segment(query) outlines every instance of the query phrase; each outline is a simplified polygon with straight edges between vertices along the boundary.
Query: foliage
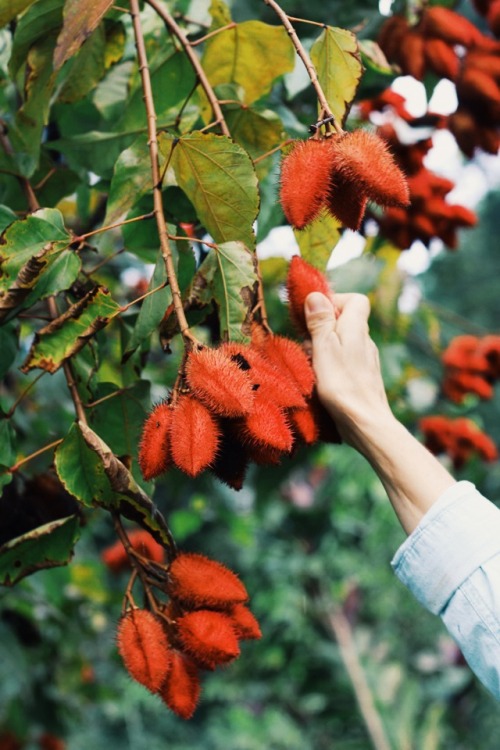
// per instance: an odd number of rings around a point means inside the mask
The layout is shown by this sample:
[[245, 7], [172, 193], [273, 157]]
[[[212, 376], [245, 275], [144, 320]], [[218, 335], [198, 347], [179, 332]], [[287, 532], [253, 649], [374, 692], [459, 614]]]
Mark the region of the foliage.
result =
[[[174, 467], [152, 484], [141, 476], [137, 453], [143, 423], [152, 404], [178, 391], [186, 350], [223, 341], [249, 342], [251, 321], [293, 337], [282, 292], [287, 264], [276, 258], [258, 262], [257, 243], [285, 222], [277, 200], [279, 159], [293, 140], [344, 134], [341, 129], [373, 128], [372, 111], [388, 117], [379, 129], [408, 175], [420, 174], [427, 146], [417, 125], [447, 125], [429, 114], [425, 123], [413, 122], [400, 101], [382, 97], [399, 70], [384, 57], [375, 39], [383, 21], [376, 2], [286, 3], [296, 39], [273, 1], [235, 0], [230, 7], [220, 0], [130, 3], [132, 14], [108, 1], [17, 0], [0, 11], [0, 341], [0, 581], [0, 635], [4, 677], [0, 690], [0, 732], [12, 732], [31, 749], [46, 731], [65, 738], [70, 748], [135, 745], [214, 748], [366, 748], [372, 737], [356, 702], [356, 682], [345, 665], [346, 654], [359, 660], [391, 747], [491, 749], [499, 728], [490, 696], [475, 682], [439, 622], [421, 610], [394, 581], [388, 562], [403, 537], [378, 481], [363, 460], [343, 445], [302, 447], [275, 466], [252, 465], [239, 494], [206, 472], [192, 480]], [[456, 233], [476, 221], [459, 206], [448, 216], [444, 187], [425, 169], [425, 188], [440, 193], [434, 213], [428, 195], [420, 206], [417, 181], [410, 182], [411, 210], [370, 208], [361, 227], [366, 239], [363, 256], [330, 273], [335, 288], [369, 293], [373, 303], [372, 334], [379, 345], [389, 396], [399, 417], [414, 431], [420, 417], [430, 411], [473, 418], [499, 444], [498, 391], [487, 404], [470, 393], [462, 404], [452, 404], [442, 395], [440, 354], [454, 335], [496, 333], [498, 310], [493, 242], [499, 195], [486, 197], [475, 229]], [[202, 705], [188, 725], [166, 712], [156, 698], [128, 680], [115, 654], [114, 634], [128, 574], [112, 575], [99, 557], [114, 538], [110, 517], [146, 528], [172, 557], [175, 545], [223, 560], [245, 580], [264, 640], [244, 646], [239, 661], [205, 680]], [[433, 248], [437, 237], [460, 246], [455, 255], [442, 251], [422, 279], [423, 300], [410, 315], [399, 311], [406, 283], [396, 261], [414, 238]], [[343, 231], [340, 222], [323, 213], [295, 238], [303, 258], [323, 271]], [[500, 470], [474, 459], [458, 470], [492, 498], [500, 493]], [[467, 157], [492, 144], [490, 113], [480, 142], [467, 140], [456, 119], [449, 123]], [[397, 117], [415, 127], [412, 144], [401, 144], [389, 128]], [[460, 81], [461, 107], [474, 112], [474, 98]], [[421, 73], [429, 93], [438, 80], [435, 68]], [[352, 638], [342, 643], [339, 622]]]

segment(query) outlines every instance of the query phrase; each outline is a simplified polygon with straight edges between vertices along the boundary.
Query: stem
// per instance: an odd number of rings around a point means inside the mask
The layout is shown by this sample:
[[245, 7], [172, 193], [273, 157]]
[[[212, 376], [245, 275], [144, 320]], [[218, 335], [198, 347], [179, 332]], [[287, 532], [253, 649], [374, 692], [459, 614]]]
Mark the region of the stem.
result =
[[[153, 187], [154, 211], [157, 224], [161, 249], [166, 269], [168, 281], [171, 288], [174, 307], [184, 341], [194, 342], [194, 338], [189, 331], [189, 326], [184, 312], [181, 295], [175, 271], [171, 247], [168, 238], [167, 226], [163, 209], [161, 187], [158, 146], [156, 124], [156, 116], [146, 51], [141, 25], [139, 11], [139, 0], [130, 0], [131, 13], [133, 25], [147, 117], [148, 141], [150, 156]], [[164, 19], [165, 11], [155, 4], [149, 3]]]
[[269, 151], [252, 160], [254, 165], [262, 161], [277, 152], [281, 150], [288, 145], [294, 142], [294, 139], [287, 139]]
[[8, 411], [3, 418], [9, 419], [12, 417], [15, 411], [23, 399], [24, 399], [31, 389], [46, 372], [47, 371], [41, 371], [34, 379], [22, 392]]
[[14, 473], [23, 465], [28, 462], [42, 454], [56, 447], [63, 442], [63, 439], [59, 439], [41, 448], [29, 455], [19, 460], [11, 467], [5, 470], [5, 472]]
[[312, 25], [326, 29], [327, 27], [326, 23], [319, 22], [297, 17], [295, 17], [288, 15], [288, 20], [290, 21]]
[[[38, 201], [31, 185], [28, 179], [20, 175], [16, 175], [19, 182], [25, 194], [30, 212], [34, 212], [40, 208]], [[14, 156], [14, 151], [8, 137], [8, 129], [6, 124], [4, 121], [0, 121], [0, 144], [7, 155], [10, 156]]]
[[264, 296], [264, 289], [260, 265], [257, 258], [255, 258], [255, 262], [258, 281], [257, 290], [257, 304], [253, 312], [254, 314], [257, 310], [260, 312], [261, 322], [264, 328], [271, 334], [272, 330], [269, 324], [268, 319]]
[[351, 626], [345, 615], [339, 610], [327, 611], [327, 621], [334, 635], [339, 647], [340, 654], [353, 688], [358, 704], [361, 713], [374, 750], [391, 750], [391, 745], [386, 734], [380, 715], [375, 705], [374, 697], [369, 685], [358, 655]]
[[124, 225], [150, 218], [154, 218], [154, 212], [151, 212], [140, 216], [125, 220], [90, 231], [74, 237], [73, 242], [81, 242], [91, 236], [116, 228], [120, 227]]
[[[185, 52], [195, 71], [201, 85], [211, 105], [216, 121], [220, 126], [222, 133], [228, 137], [232, 137], [225, 121], [219, 102], [195, 52], [192, 50], [192, 45], [181, 28], [178, 25], [171, 15], [155, 0], [146, 0], [149, 5], [153, 8], [180, 42]], [[131, 0], [131, 7], [137, 6], [136, 0]]]
[[237, 25], [234, 21], [224, 26], [220, 27], [198, 39], [189, 42], [190, 46], [194, 47], [204, 42], [222, 32], [228, 30], [235, 28]]
[[114, 252], [95, 265], [94, 267], [87, 271], [83, 270], [82, 273], [89, 278], [91, 276], [98, 270], [108, 263], [121, 254], [125, 251], [124, 246], [118, 250]]
[[[291, 40], [308, 73], [312, 85], [315, 90], [321, 109], [321, 119], [333, 117], [326, 98], [318, 79], [317, 72], [305, 49], [301, 43], [287, 15], [275, 0], [263, 0], [279, 17]], [[344, 132], [341, 126], [333, 118], [333, 124], [335, 129], [339, 134]]]
[[154, 288], [148, 291], [142, 295], [136, 298], [127, 304], [121, 307], [114, 315], [109, 317], [116, 317], [116, 315], [120, 314], [127, 311], [131, 307], [155, 293], [159, 291], [167, 285], [166, 281]]

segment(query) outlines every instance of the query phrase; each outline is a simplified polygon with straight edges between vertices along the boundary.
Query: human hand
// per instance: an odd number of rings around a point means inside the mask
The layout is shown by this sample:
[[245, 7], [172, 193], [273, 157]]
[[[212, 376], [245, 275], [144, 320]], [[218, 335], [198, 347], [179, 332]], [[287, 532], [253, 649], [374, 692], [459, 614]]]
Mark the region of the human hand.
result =
[[313, 367], [316, 375], [318, 396], [335, 421], [344, 441], [364, 452], [363, 437], [364, 424], [371, 426], [376, 422], [393, 417], [386, 396], [381, 373], [377, 347], [369, 335], [368, 321], [370, 306], [368, 298], [360, 294], [335, 294], [335, 308], [328, 297], [318, 292], [313, 292], [306, 297], [305, 308], [306, 321], [311, 338]]

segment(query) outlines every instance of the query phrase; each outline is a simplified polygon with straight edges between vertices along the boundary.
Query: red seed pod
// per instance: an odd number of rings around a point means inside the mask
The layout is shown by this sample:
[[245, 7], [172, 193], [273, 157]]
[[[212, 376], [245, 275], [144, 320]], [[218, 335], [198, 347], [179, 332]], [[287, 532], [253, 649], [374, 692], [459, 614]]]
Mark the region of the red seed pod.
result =
[[481, 339], [479, 346], [479, 354], [486, 359], [489, 369], [489, 375], [494, 379], [500, 379], [500, 336], [494, 335], [487, 335]]
[[181, 395], [178, 400], [173, 413], [170, 433], [172, 458], [176, 466], [190, 476], [194, 477], [207, 468], [214, 462], [219, 444], [220, 430], [218, 422], [205, 405], [190, 395]]
[[196, 553], [184, 553], [178, 555], [170, 566], [168, 590], [171, 597], [179, 601], [185, 606], [201, 608], [226, 609], [231, 607], [235, 604], [247, 601], [248, 595], [245, 587], [236, 574], [218, 562]]
[[132, 677], [153, 693], [157, 692], [168, 674], [171, 664], [171, 653], [166, 634], [161, 623], [150, 611], [142, 609], [134, 609], [127, 612], [121, 619], [118, 626], [117, 635], [118, 649], [127, 670]]
[[286, 284], [289, 303], [289, 312], [291, 320], [298, 333], [306, 337], [310, 336], [309, 335], [305, 319], [304, 306], [306, 297], [312, 292], [320, 292], [332, 298], [332, 291], [327, 280], [326, 276], [313, 266], [306, 262], [300, 256], [296, 255], [292, 257], [289, 267]]
[[[154, 540], [152, 536], [146, 531], [141, 529], [130, 531], [128, 535], [131, 545], [134, 549], [145, 557], [156, 562], [160, 563], [164, 562], [165, 554], [164, 548]], [[129, 558], [121, 541], [117, 541], [103, 550], [101, 554], [101, 559], [106, 566], [114, 573], [118, 573], [126, 569], [130, 566]]]
[[[466, 67], [457, 82], [457, 92], [460, 97], [469, 102], [475, 103], [481, 102], [489, 105], [489, 110], [500, 104], [500, 87], [492, 76], [488, 73], [476, 68]], [[496, 115], [498, 110], [494, 110]]]
[[201, 686], [198, 667], [190, 658], [176, 650], [172, 650], [172, 661], [169, 673], [160, 690], [160, 695], [165, 704], [175, 713], [182, 718], [187, 720], [192, 716], [198, 703], [201, 691]]
[[229, 612], [237, 638], [245, 640], [254, 639], [260, 639], [262, 635], [258, 621], [256, 619], [250, 610], [242, 604], [237, 604]]
[[[247, 447], [250, 460], [257, 465], [262, 466], [276, 466], [280, 464], [285, 454], [284, 452], [263, 444], [255, 443], [249, 443]], [[243, 439], [249, 439], [244, 434]]]
[[374, 133], [361, 129], [357, 129], [335, 140], [332, 147], [335, 153], [334, 165], [332, 175], [334, 185], [337, 177], [354, 184], [359, 192], [369, 199], [381, 205], [409, 205], [409, 194], [408, 185], [405, 177], [388, 148], [387, 142]]
[[491, 4], [487, 12], [487, 21], [490, 28], [495, 36], [500, 36], [500, 4], [499, 0], [494, 0]]
[[253, 412], [245, 418], [242, 433], [247, 442], [256, 442], [283, 452], [289, 452], [293, 444], [293, 434], [288, 420], [284, 412], [272, 402], [261, 397], [257, 391]]
[[422, 20], [423, 29], [426, 36], [430, 36], [437, 37], [452, 45], [458, 44], [469, 48], [479, 41], [482, 35], [477, 27], [463, 16], [449, 9], [442, 6], [434, 6], [425, 9]]
[[423, 80], [425, 69], [425, 45], [426, 41], [419, 30], [412, 28], [404, 37], [399, 54], [399, 63], [404, 74], [410, 75], [419, 80]]
[[172, 417], [172, 407], [164, 401], [156, 406], [145, 421], [140, 443], [138, 460], [143, 477], [147, 481], [166, 471], [171, 464], [171, 459], [169, 433]]
[[245, 476], [249, 461], [249, 456], [245, 447], [240, 443], [235, 425], [231, 420], [227, 420], [221, 424], [222, 435], [216, 458], [210, 469], [215, 476], [230, 487], [236, 490], [242, 489]]
[[295, 143], [292, 149], [282, 160], [281, 175], [280, 201], [287, 221], [296, 229], [302, 229], [319, 215], [326, 197], [332, 162], [332, 153], [329, 143], [325, 140], [308, 140]]
[[289, 415], [291, 422], [293, 428], [303, 442], [309, 445], [313, 444], [319, 439], [319, 427], [317, 423], [316, 417], [310, 405], [307, 408], [295, 411]]
[[359, 230], [368, 203], [368, 199], [354, 182], [344, 178], [340, 172], [332, 173], [329, 192], [327, 198], [326, 205], [329, 212], [339, 221], [341, 225], [354, 231]]
[[186, 361], [186, 375], [187, 381], [194, 395], [208, 407], [214, 413], [229, 417], [243, 416], [249, 413], [252, 407], [254, 395], [248, 373], [241, 369], [222, 347], [215, 349], [205, 348], [199, 351], [195, 350], [191, 351]]
[[476, 225], [478, 220], [477, 216], [474, 212], [467, 208], [461, 205], [452, 205], [451, 217], [453, 221], [457, 226], [466, 227], [471, 227]]
[[199, 609], [188, 613], [177, 619], [177, 631], [178, 637], [184, 648], [200, 665], [210, 669], [230, 661], [239, 656], [240, 652], [237, 638], [230, 617], [223, 613], [205, 609]]
[[426, 40], [424, 48], [426, 67], [431, 70], [439, 76], [454, 81], [459, 73], [460, 67], [460, 61], [454, 49], [451, 45], [439, 38], [430, 38]]
[[379, 45], [390, 62], [399, 62], [402, 45], [407, 34], [410, 28], [408, 21], [403, 16], [395, 14], [389, 17], [382, 25], [379, 32], [377, 40]]
[[446, 452], [451, 444], [451, 420], [443, 416], [437, 415], [433, 415], [419, 419], [419, 428], [424, 436], [424, 442], [429, 451], [435, 455], [439, 455]]
[[457, 371], [449, 371], [446, 375], [443, 381], [442, 388], [443, 395], [447, 398], [456, 403], [462, 403], [466, 394], [473, 394], [485, 400], [492, 398], [493, 394], [493, 385], [482, 375], [470, 370], [459, 370]]
[[498, 82], [500, 82], [500, 56], [497, 54], [493, 54], [477, 50], [472, 50], [467, 55], [466, 62], [467, 68], [475, 68], [490, 75]]
[[307, 397], [312, 393], [315, 381], [315, 376], [309, 359], [301, 346], [297, 342], [283, 336], [275, 335], [269, 335], [257, 345], [267, 359], [274, 363], [283, 372], [285, 372], [288, 378], [296, 383], [301, 393]]

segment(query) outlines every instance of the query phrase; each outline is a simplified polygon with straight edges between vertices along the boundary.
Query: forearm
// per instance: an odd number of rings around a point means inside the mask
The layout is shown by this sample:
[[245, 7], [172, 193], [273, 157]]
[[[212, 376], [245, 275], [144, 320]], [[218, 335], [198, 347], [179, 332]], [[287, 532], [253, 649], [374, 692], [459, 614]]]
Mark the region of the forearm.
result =
[[382, 413], [356, 419], [350, 428], [351, 443], [365, 456], [381, 479], [396, 513], [405, 531], [410, 534], [433, 504], [446, 489], [455, 483], [455, 480], [444, 467], [389, 411], [385, 409]]

